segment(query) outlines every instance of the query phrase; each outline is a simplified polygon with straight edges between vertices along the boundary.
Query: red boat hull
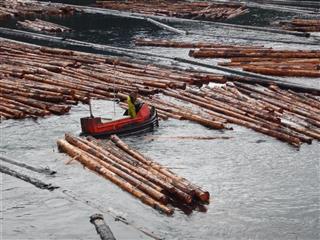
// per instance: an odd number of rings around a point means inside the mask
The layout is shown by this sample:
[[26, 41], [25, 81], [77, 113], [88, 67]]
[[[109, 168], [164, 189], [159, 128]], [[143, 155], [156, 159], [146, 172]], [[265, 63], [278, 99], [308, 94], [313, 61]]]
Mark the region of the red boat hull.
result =
[[113, 134], [124, 135], [134, 134], [136, 133], [153, 130], [154, 128], [158, 126], [158, 119], [156, 111], [154, 108], [150, 108], [144, 103], [140, 110], [137, 114], [136, 118], [127, 117], [119, 120], [108, 122], [103, 123], [101, 117], [92, 117], [94, 118], [89, 117], [81, 118], [82, 135], [90, 135], [96, 137], [107, 137]]

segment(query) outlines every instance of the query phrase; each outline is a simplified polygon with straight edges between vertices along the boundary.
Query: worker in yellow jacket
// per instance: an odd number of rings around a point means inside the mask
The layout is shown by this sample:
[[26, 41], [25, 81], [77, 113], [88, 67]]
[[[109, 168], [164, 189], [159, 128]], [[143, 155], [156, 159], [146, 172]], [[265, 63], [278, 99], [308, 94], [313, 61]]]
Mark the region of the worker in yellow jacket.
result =
[[127, 100], [128, 108], [124, 114], [124, 115], [128, 115], [132, 118], [135, 118], [137, 114], [141, 108], [143, 104], [143, 103], [138, 100], [137, 97], [137, 93], [135, 92], [131, 92], [127, 98]]

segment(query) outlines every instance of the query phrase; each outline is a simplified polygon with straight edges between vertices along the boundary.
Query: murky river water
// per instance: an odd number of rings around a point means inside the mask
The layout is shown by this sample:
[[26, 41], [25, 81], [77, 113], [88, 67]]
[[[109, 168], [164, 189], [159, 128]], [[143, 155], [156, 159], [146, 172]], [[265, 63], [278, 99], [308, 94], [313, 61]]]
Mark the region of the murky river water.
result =
[[[66, 165], [68, 157], [57, 152], [56, 139], [63, 138], [64, 132], [80, 133], [79, 118], [88, 115], [88, 107], [83, 105], [73, 107], [69, 115], [55, 116], [37, 120], [5, 121], [0, 124], [0, 154], [34, 166], [47, 166], [58, 172], [55, 177], [44, 176], [16, 167], [10, 167], [61, 187], [53, 192], [40, 190], [29, 184], [7, 175], [1, 174], [1, 239], [98, 239], [94, 227], [89, 222], [89, 215], [98, 212], [102, 212], [117, 239], [151, 239], [131, 226], [115, 220], [112, 216], [120, 215], [133, 224], [166, 239], [320, 239], [320, 177], [319, 173], [320, 143], [315, 141], [312, 145], [303, 145], [299, 151], [282, 142], [236, 125], [232, 131], [221, 131], [211, 130], [188, 121], [169, 120], [160, 122], [160, 127], [155, 132], [136, 137], [124, 138], [128, 143], [166, 166], [172, 167], [174, 171], [211, 192], [212, 200], [206, 213], [194, 212], [188, 216], [177, 210], [172, 217], [165, 216], [145, 205], [110, 182], [85, 169], [74, 161]], [[81, 30], [77, 18], [65, 19], [64, 24], [79, 29], [72, 35], [80, 40], [120, 46], [132, 46], [131, 39], [138, 36], [159, 37], [169, 36], [182, 40], [190, 40], [193, 36], [179, 37], [143, 23], [131, 23], [111, 20], [104, 17], [90, 17]], [[93, 105], [95, 115], [112, 116], [113, 103], [105, 101], [95, 101]], [[176, 136], [229, 136], [231, 139], [201, 140], [180, 140], [168, 138]], [[145, 48], [141, 50], [176, 56], [184, 56], [187, 50], [176, 50]], [[211, 28], [202, 25], [201, 32], [210, 32]], [[285, 38], [300, 41], [296, 36]], [[131, 30], [123, 30], [123, 25], [127, 25]], [[235, 31], [229, 31], [229, 36], [235, 35]], [[117, 107], [117, 116], [123, 111]], [[261, 33], [261, 37], [267, 37], [268, 33]], [[309, 49], [313, 46], [300, 45]], [[284, 46], [283, 42], [277, 45]]]

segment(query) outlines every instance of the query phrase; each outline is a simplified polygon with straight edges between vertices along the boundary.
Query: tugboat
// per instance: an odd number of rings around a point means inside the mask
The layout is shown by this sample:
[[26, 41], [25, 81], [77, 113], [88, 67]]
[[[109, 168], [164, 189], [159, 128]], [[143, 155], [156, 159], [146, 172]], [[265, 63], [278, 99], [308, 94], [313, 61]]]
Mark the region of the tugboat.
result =
[[96, 138], [106, 138], [113, 134], [122, 135], [131, 135], [138, 134], [143, 132], [152, 131], [159, 126], [157, 112], [153, 106], [151, 107], [144, 103], [135, 118], [127, 117], [118, 120], [110, 121], [104, 121], [104, 119], [100, 117], [94, 117], [92, 114], [91, 105], [89, 102], [90, 112], [90, 117], [85, 117], [80, 119], [82, 132], [80, 135], [88, 136], [88, 135], [92, 136]]

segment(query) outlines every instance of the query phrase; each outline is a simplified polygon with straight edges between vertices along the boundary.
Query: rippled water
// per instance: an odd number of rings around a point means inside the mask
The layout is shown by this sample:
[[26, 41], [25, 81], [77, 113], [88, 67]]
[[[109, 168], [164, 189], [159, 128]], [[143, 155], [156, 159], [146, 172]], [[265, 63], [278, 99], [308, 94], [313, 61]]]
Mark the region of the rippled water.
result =
[[[65, 132], [79, 133], [79, 118], [88, 115], [87, 105], [74, 107], [70, 115], [37, 120], [11, 121], [1, 122], [1, 153], [5, 156], [36, 166], [48, 166], [58, 172], [55, 177], [48, 177], [32, 174], [44, 181], [57, 185], [62, 188], [53, 192], [38, 189], [29, 184], [2, 174], [2, 222], [4, 239], [98, 239], [93, 227], [89, 222], [89, 216], [96, 212], [110, 210], [125, 217], [139, 226], [143, 226], [157, 235], [169, 239], [319, 239], [319, 149], [320, 145], [317, 141], [311, 145], [305, 145], [298, 151], [286, 144], [244, 128], [235, 126], [233, 131], [214, 131], [190, 122], [173, 120], [161, 122], [158, 131], [137, 137], [131, 137], [124, 139], [140, 151], [152, 157], [159, 162], [174, 169], [178, 174], [207, 189], [213, 197], [206, 213], [194, 212], [188, 216], [177, 210], [172, 217], [165, 216], [145, 205], [108, 181], [83, 168], [77, 163], [65, 164], [68, 158], [63, 154], [57, 153], [56, 140], [63, 137]], [[115, 221], [105, 212], [106, 219], [118, 239], [149, 239], [131, 227]], [[113, 103], [97, 100], [94, 104], [94, 111], [96, 115], [112, 116]], [[179, 140], [167, 138], [171, 136], [229, 136], [233, 138], [222, 140]], [[80, 199], [75, 200], [63, 194], [61, 190], [66, 190]], [[84, 204], [83, 200], [91, 201], [95, 207]], [[123, 111], [117, 108], [117, 116]]]
[[[65, 132], [80, 133], [79, 118], [88, 115], [88, 107], [83, 105], [73, 107], [69, 115], [49, 117], [35, 121], [29, 119], [20, 121], [10, 120], [0, 123], [0, 154], [34, 166], [47, 166], [58, 172], [55, 177], [44, 176], [16, 167], [9, 167], [61, 187], [53, 192], [38, 189], [29, 184], [7, 175], [1, 174], [1, 234], [3, 239], [98, 239], [94, 227], [89, 222], [89, 215], [101, 211], [117, 239], [150, 239], [148, 236], [127, 225], [113, 219], [110, 214], [123, 216], [131, 223], [166, 239], [320, 239], [320, 199], [319, 174], [320, 144], [316, 141], [311, 145], [303, 145], [299, 152], [287, 144], [245, 128], [233, 126], [233, 131], [215, 131], [187, 121], [168, 120], [160, 122], [160, 127], [154, 132], [141, 136], [124, 138], [126, 142], [157, 161], [172, 168], [176, 172], [211, 192], [212, 200], [206, 213], [194, 212], [188, 216], [177, 210], [172, 217], [165, 216], [152, 209], [108, 181], [85, 169], [75, 162], [66, 165], [68, 157], [57, 152], [56, 140], [63, 137]], [[88, 17], [86, 21], [80, 25], [78, 16], [64, 19], [63, 23], [77, 30], [71, 36], [79, 40], [133, 47], [131, 40], [138, 36], [172, 38], [177, 40], [214, 39], [231, 42], [247, 42], [238, 40], [204, 36], [205, 34], [232, 36], [240, 33], [236, 30], [229, 31], [213, 28], [208, 25], [183, 25], [187, 29], [198, 30], [203, 36], [177, 36], [138, 21], [129, 22], [105, 17]], [[105, 101], [95, 101], [93, 105], [95, 115], [112, 116], [113, 103]], [[181, 50], [145, 47], [140, 50], [172, 56], [185, 56], [188, 50]], [[231, 139], [201, 140], [180, 140], [168, 138], [176, 136], [229, 136]], [[299, 37], [272, 35], [277, 39], [301, 41]], [[313, 48], [304, 45], [288, 45], [292, 48], [300, 47]], [[261, 33], [260, 37], [268, 38], [269, 33]], [[257, 33], [241, 33], [249, 37]], [[278, 42], [276, 46], [282, 47], [287, 45]], [[123, 111], [117, 107], [117, 116]], [[290, 81], [303, 81], [303, 79], [290, 79]], [[272, 46], [276, 44], [261, 42]]]

